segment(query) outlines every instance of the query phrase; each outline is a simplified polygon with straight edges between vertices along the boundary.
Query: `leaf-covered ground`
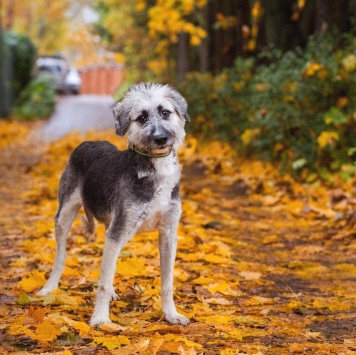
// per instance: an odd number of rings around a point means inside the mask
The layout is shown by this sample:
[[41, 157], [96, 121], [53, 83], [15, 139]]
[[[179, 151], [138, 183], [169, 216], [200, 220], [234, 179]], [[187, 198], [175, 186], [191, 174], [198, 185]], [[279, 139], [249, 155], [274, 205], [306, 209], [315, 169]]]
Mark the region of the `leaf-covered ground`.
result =
[[37, 353], [76, 354], [256, 354], [356, 354], [356, 211], [356, 192], [350, 183], [327, 188], [318, 183], [311, 185], [298, 184], [288, 176], [282, 177], [273, 166], [255, 161], [245, 161], [235, 156], [229, 146], [214, 142], [199, 144], [191, 136], [180, 153], [183, 168], [182, 187], [183, 212], [179, 232], [179, 242], [175, 272], [175, 297], [179, 309], [193, 321], [188, 327], [170, 326], [162, 318], [159, 290], [159, 259], [156, 232], [137, 235], [123, 250], [117, 264], [115, 287], [121, 298], [110, 305], [113, 324], [94, 328], [86, 325], [93, 309], [94, 290], [98, 280], [104, 237], [103, 227], [98, 227], [95, 241], [86, 241], [79, 218], [75, 223], [69, 236], [67, 265], [58, 291], [49, 296], [38, 297], [34, 294], [45, 282], [54, 258], [53, 218], [57, 205], [56, 197], [59, 178], [71, 151], [84, 139], [107, 139], [124, 149], [127, 143], [110, 132], [92, 133], [86, 136], [72, 135], [49, 145], [36, 142], [31, 134], [37, 126], [4, 122], [0, 126], [1, 203], [0, 216], [1, 249], [0, 308], [0, 354], [33, 354]]

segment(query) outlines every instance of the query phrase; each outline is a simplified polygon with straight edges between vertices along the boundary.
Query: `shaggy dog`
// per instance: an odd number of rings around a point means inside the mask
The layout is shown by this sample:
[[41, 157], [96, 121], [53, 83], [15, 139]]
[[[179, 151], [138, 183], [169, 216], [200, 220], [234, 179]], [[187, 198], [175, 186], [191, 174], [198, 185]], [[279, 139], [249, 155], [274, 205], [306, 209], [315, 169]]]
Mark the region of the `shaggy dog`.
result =
[[184, 125], [189, 118], [187, 112], [187, 104], [184, 98], [170, 86], [150, 83], [144, 83], [132, 87], [114, 107], [114, 114], [117, 134], [122, 136], [128, 133], [129, 148], [122, 152], [107, 141], [84, 142], [75, 149], [61, 178], [59, 190], [59, 205], [55, 220], [55, 233], [57, 248], [53, 270], [48, 281], [38, 294], [47, 295], [57, 288], [65, 264], [66, 254], [66, 239], [70, 228], [79, 210], [83, 205], [86, 215], [89, 229], [93, 234], [96, 220], [105, 224], [106, 234], [100, 278], [96, 294], [96, 301], [94, 311], [90, 321], [91, 326], [109, 322], [109, 301], [118, 298], [113, 286], [117, 258], [123, 246], [138, 232], [158, 229], [161, 271], [161, 295], [163, 311], [167, 321], [172, 324], [188, 325], [189, 320], [177, 312], [173, 298], [173, 272], [177, 243], [177, 229], [181, 211], [181, 204], [179, 194], [180, 172], [176, 151], [182, 145], [185, 136]]

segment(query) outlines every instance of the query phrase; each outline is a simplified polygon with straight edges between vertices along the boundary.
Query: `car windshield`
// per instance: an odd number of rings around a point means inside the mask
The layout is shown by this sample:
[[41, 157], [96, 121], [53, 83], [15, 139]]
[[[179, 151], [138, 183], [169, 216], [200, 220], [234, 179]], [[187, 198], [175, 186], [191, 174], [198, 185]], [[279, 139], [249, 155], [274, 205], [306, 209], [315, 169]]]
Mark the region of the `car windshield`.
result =
[[58, 72], [62, 71], [61, 70], [60, 66], [56, 65], [41, 65], [39, 68], [40, 71]]

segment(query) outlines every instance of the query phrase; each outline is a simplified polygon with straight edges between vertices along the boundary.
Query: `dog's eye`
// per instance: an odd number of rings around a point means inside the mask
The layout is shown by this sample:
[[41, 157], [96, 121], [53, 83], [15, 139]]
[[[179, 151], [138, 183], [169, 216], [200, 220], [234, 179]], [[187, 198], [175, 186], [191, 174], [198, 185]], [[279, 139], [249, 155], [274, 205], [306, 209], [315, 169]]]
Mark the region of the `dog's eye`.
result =
[[165, 118], [169, 117], [169, 116], [171, 112], [167, 110], [163, 110], [162, 112], [162, 116]]
[[138, 116], [136, 120], [137, 121], [142, 124], [146, 123], [148, 119], [148, 116], [144, 114], [143, 114], [139, 116]]

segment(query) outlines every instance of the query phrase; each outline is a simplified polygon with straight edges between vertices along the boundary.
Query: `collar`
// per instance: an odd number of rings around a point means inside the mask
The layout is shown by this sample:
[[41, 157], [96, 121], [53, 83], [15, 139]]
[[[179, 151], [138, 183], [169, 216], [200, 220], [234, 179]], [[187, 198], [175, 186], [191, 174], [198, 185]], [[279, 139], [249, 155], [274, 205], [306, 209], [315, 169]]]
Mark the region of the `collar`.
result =
[[146, 156], [152, 158], [159, 158], [166, 157], [171, 154], [172, 150], [173, 150], [173, 146], [171, 146], [167, 153], [151, 153], [151, 151], [144, 151], [140, 150], [133, 145], [130, 144], [128, 148], [132, 150], [141, 155]]

